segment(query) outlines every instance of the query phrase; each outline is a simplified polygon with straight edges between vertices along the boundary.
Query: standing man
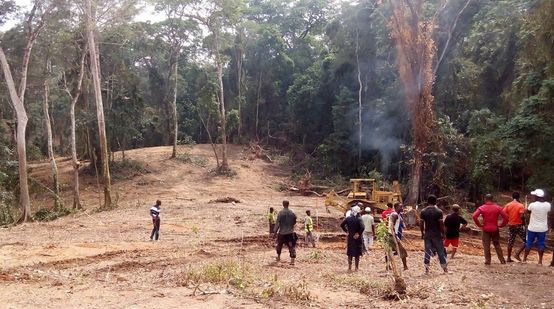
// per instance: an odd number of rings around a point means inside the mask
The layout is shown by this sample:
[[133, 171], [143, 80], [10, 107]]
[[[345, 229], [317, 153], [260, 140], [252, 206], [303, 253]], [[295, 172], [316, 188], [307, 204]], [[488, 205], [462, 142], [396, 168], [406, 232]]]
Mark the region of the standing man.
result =
[[[482, 241], [484, 249], [485, 265], [491, 265], [491, 259], [490, 244], [492, 240], [499, 260], [501, 264], [505, 264], [506, 262], [503, 256], [502, 249], [500, 245], [500, 241], [499, 228], [506, 226], [508, 222], [508, 216], [501, 206], [497, 205], [494, 201], [492, 194], [487, 194], [485, 197], [485, 203], [474, 212], [472, 217], [476, 225], [482, 229]], [[502, 222], [500, 226], [498, 224], [499, 217], [502, 217]], [[478, 218], [482, 215], [482, 223]]]
[[427, 200], [428, 206], [422, 210], [421, 215], [420, 228], [425, 250], [424, 259], [425, 273], [429, 274], [430, 259], [434, 252], [436, 252], [441, 266], [444, 272], [448, 274], [445, 252], [442, 240], [444, 237], [443, 213], [436, 205], [437, 199], [434, 195], [430, 195]]
[[305, 219], [304, 223], [305, 237], [305, 242], [307, 246], [310, 242], [315, 249], [315, 240], [312, 232], [313, 232], [314, 227], [313, 226], [313, 221], [311, 217], [311, 213], [310, 210], [307, 210]]
[[520, 197], [519, 192], [513, 192], [512, 196], [513, 200], [504, 206], [504, 210], [507, 214], [509, 219], [508, 220], [509, 234], [507, 252], [507, 263], [513, 262], [512, 257], [512, 251], [515, 241], [518, 236], [522, 240], [523, 244], [516, 254], [515, 259], [521, 262], [520, 253], [525, 249], [526, 237], [524, 221], [525, 206], [519, 201]]
[[150, 208], [150, 215], [152, 219], [153, 225], [153, 227], [150, 238], [151, 241], [156, 240], [156, 242], [159, 238], [160, 222], [160, 213], [161, 201], [157, 200], [155, 205]]
[[361, 217], [364, 224], [363, 240], [365, 253], [366, 252], [370, 252], [369, 251], [373, 246], [373, 241], [375, 233], [375, 227], [374, 218], [371, 214], [371, 209], [370, 207], [366, 207], [364, 213], [365, 214]]
[[460, 206], [457, 204], [452, 204], [452, 213], [446, 216], [444, 223], [446, 231], [445, 236], [444, 246], [445, 250], [451, 245], [453, 246], [451, 257], [453, 259], [457, 250], [459, 246], [460, 226], [464, 228], [466, 227], [468, 223], [463, 217], [459, 215], [460, 210]]
[[381, 214], [381, 219], [383, 220], [387, 220], [388, 215], [394, 211], [393, 206], [393, 204], [389, 202], [388, 204], [387, 202], [387, 210], [383, 211]]
[[294, 227], [296, 223], [297, 218], [293, 211], [289, 209], [289, 200], [285, 200], [281, 203], [283, 204], [283, 209], [279, 213], [277, 217], [274, 232], [274, 236], [277, 235], [277, 242], [276, 251], [277, 255], [276, 260], [278, 262], [280, 261], [280, 257], [283, 245], [286, 244], [288, 248], [290, 257], [291, 258], [290, 265], [294, 265], [295, 260], [296, 256], [296, 250], [295, 250], [297, 238], [296, 234], [294, 232]]
[[269, 225], [269, 236], [271, 237], [273, 235], [275, 227], [276, 221], [276, 214], [273, 207], [270, 207], [269, 210], [267, 217]]
[[[403, 245], [402, 240], [402, 233], [401, 229], [403, 224], [403, 220], [400, 214], [402, 210], [402, 204], [397, 203], [393, 212], [388, 215], [388, 229], [387, 240], [388, 244], [400, 257], [403, 264], [404, 270], [408, 270], [407, 262], [407, 258], [408, 254]], [[388, 260], [387, 265], [388, 267]]]
[[344, 219], [340, 226], [343, 230], [343, 231], [348, 233], [347, 240], [348, 271], [352, 271], [352, 260], [354, 257], [355, 263], [355, 271], [358, 271], [359, 267], [359, 261], [362, 254], [362, 234], [364, 230], [364, 224], [362, 220], [359, 215], [360, 207], [356, 206], [352, 208], [350, 216]]
[[526, 262], [529, 253], [532, 246], [535, 241], [539, 256], [539, 260], [538, 264], [542, 265], [545, 246], [546, 235], [548, 230], [548, 216], [551, 209], [551, 204], [545, 200], [545, 192], [541, 189], [536, 189], [530, 193], [535, 197], [535, 201], [529, 205], [527, 210], [530, 214], [527, 236], [527, 240], [525, 248], [524, 260], [522, 261]]

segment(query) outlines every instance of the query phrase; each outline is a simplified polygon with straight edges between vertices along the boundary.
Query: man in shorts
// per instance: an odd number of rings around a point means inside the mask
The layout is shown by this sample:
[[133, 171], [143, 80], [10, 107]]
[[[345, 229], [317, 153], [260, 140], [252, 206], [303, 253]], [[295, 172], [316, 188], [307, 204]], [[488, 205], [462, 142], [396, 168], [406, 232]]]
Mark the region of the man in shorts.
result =
[[525, 249], [526, 235], [525, 231], [524, 220], [525, 206], [519, 201], [520, 197], [519, 192], [513, 192], [512, 196], [513, 200], [504, 206], [504, 210], [508, 216], [509, 238], [508, 236], [507, 259], [507, 263], [513, 262], [512, 257], [512, 250], [516, 239], [519, 235], [519, 237], [523, 243], [522, 247], [519, 249], [514, 258], [519, 261], [521, 261], [520, 254]]
[[460, 207], [457, 203], [452, 206], [452, 213], [446, 216], [444, 223], [446, 231], [444, 245], [445, 251], [451, 244], [453, 249], [452, 248], [451, 258], [453, 259], [459, 246], [460, 227], [465, 228], [468, 223], [459, 213], [460, 211]]
[[545, 192], [541, 189], [536, 189], [530, 193], [535, 197], [535, 201], [529, 205], [527, 210], [530, 214], [524, 258], [525, 263], [532, 246], [536, 242], [536, 246], [538, 251], [539, 259], [538, 265], [542, 265], [545, 246], [546, 235], [548, 230], [548, 216], [551, 209], [551, 204], [545, 200]]

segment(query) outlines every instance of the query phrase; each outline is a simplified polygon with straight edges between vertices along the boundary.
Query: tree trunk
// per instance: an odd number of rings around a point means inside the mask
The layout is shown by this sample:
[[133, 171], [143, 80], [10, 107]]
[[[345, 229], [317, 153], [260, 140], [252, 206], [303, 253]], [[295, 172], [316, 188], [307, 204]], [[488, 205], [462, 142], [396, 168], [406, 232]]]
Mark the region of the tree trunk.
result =
[[220, 122], [221, 129], [222, 149], [222, 156], [220, 170], [223, 171], [228, 171], [229, 169], [227, 154], [227, 146], [226, 123], [226, 115], [224, 99], [223, 71], [223, 65], [222, 61], [219, 56], [219, 52], [217, 52], [217, 72], [219, 84], [219, 100]]
[[67, 86], [64, 74], [64, 82], [65, 90], [70, 98], [70, 110], [71, 132], [71, 152], [72, 156], [73, 176], [73, 209], [80, 209], [81, 207], [80, 197], [79, 178], [79, 171], [80, 163], [77, 156], [76, 137], [76, 127], [75, 110], [76, 104], [82, 92], [82, 86], [84, 77], [85, 69], [85, 61], [87, 52], [88, 52], [86, 44], [81, 55], [80, 65], [80, 69], [77, 82], [77, 87], [75, 95], [73, 95]]
[[98, 123], [99, 140], [101, 156], [102, 170], [101, 168], [104, 187], [104, 207], [108, 208], [112, 206], [111, 195], [111, 181], [109, 167], [108, 147], [107, 142], [102, 96], [101, 87], [101, 79], [99, 58], [98, 47], [95, 42], [94, 34], [95, 34], [96, 23], [92, 15], [92, 9], [91, 0], [85, 0], [85, 5], [86, 23], [90, 60], [90, 67], [93, 79]]
[[[412, 131], [414, 163], [411, 174], [407, 203], [412, 204], [417, 203], [421, 186], [421, 176], [423, 164], [423, 156], [426, 151], [433, 136], [433, 130], [435, 123], [435, 115], [433, 107], [434, 101], [432, 91], [434, 76], [432, 64], [436, 51], [432, 33], [434, 29], [435, 20], [420, 21], [418, 17], [423, 16], [422, 9], [422, 2], [402, 1], [391, 0], [392, 12], [392, 18], [390, 25], [397, 53], [397, 62], [400, 79], [403, 85], [406, 104], [410, 114]], [[410, 14], [406, 13], [407, 8], [404, 6], [409, 6]]]
[[359, 125], [358, 132], [358, 170], [360, 170], [362, 161], [362, 147], [363, 133], [362, 128], [363, 130], [362, 123], [362, 97], [363, 87], [361, 77], [361, 73], [359, 59], [359, 35], [357, 30], [356, 35], [356, 52], [357, 74], [357, 78], [359, 86], [358, 95], [358, 127]]
[[237, 85], [238, 107], [238, 114], [239, 118], [238, 127], [238, 137], [239, 143], [240, 143], [242, 131], [242, 86], [241, 88], [242, 82], [242, 51], [240, 48], [237, 52]]
[[[26, 128], [28, 119], [24, 105], [24, 97], [22, 97], [18, 96], [15, 84], [12, 75], [10, 67], [2, 47], [0, 47], [0, 62], [8, 89], [12, 105], [15, 110], [17, 122], [16, 134], [16, 138], [18, 161], [20, 194], [20, 202], [22, 209], [22, 215], [18, 222], [26, 222], [30, 220], [31, 208], [28, 184], [26, 152]], [[24, 57], [24, 66], [29, 61], [31, 49], [26, 49]], [[24, 91], [21, 92], [24, 96]], [[22, 77], [22, 84], [24, 81]]]
[[174, 57], [174, 61], [171, 65], [171, 74], [172, 78], [169, 80], [172, 82], [171, 109], [172, 114], [173, 134], [172, 138], [173, 148], [171, 158], [176, 158], [176, 153], [178, 137], [178, 118], [176, 102], [177, 98], [177, 91], [178, 69], [178, 52]]
[[259, 124], [259, 107], [261, 99], [261, 93], [262, 81], [263, 71], [260, 70], [258, 82], [257, 94], [256, 103], [256, 111], [255, 126], [256, 138], [258, 142], [259, 140], [258, 130]]
[[56, 209], [60, 209], [63, 207], [63, 203], [60, 197], [58, 170], [53, 149], [53, 145], [52, 130], [49, 112], [49, 87], [48, 82], [46, 79], [43, 84], [44, 89], [44, 93], [43, 104], [42, 104], [45, 123], [47, 143], [48, 152], [48, 156], [50, 163], [52, 172], [53, 182], [53, 191], [55, 194], [55, 203]]

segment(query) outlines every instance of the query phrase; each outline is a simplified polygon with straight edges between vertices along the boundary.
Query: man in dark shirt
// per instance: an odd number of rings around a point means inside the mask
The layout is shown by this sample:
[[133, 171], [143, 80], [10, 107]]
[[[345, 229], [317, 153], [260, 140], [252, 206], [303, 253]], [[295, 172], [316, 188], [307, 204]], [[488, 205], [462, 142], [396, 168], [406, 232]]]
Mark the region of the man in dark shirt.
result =
[[420, 214], [421, 219], [420, 224], [420, 228], [425, 250], [424, 258], [425, 272], [427, 275], [429, 272], [430, 259], [434, 252], [436, 252], [438, 256], [440, 264], [444, 272], [447, 273], [447, 265], [444, 248], [442, 240], [444, 237], [443, 212], [436, 206], [437, 199], [433, 194], [428, 197], [428, 205]]
[[295, 250], [297, 237], [294, 231], [294, 225], [296, 224], [297, 218], [293, 211], [289, 209], [289, 201], [285, 200], [283, 202], [283, 209], [279, 213], [276, 220], [275, 228], [274, 232], [274, 236], [277, 235], [277, 244], [276, 248], [277, 256], [276, 261], [279, 262], [282, 249], [283, 245], [286, 244], [289, 250], [289, 254], [291, 259], [290, 265], [294, 265], [296, 254]]
[[445, 251], [451, 244], [453, 248], [451, 256], [452, 260], [453, 259], [457, 250], [459, 245], [460, 227], [461, 226], [465, 228], [468, 223], [463, 217], [459, 215], [460, 207], [457, 203], [452, 206], [452, 213], [446, 216], [444, 223], [446, 231], [444, 245]]

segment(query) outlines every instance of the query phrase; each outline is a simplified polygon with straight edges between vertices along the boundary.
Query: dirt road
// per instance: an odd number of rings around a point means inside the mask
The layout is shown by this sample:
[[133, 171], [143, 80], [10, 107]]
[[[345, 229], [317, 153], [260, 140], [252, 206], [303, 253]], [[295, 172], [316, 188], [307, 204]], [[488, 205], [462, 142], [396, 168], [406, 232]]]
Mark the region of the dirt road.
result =
[[[461, 255], [449, 262], [451, 274], [443, 275], [435, 261], [431, 275], [423, 275], [421, 244], [416, 231], [407, 231], [410, 270], [404, 273], [408, 286], [408, 298], [398, 301], [386, 299], [391, 275], [384, 271], [383, 254], [377, 245], [374, 251], [362, 258], [361, 272], [347, 274], [344, 238], [338, 227], [340, 213], [334, 210], [327, 214], [321, 207], [323, 201], [314, 198], [291, 196], [276, 190], [279, 184], [290, 172], [276, 164], [271, 164], [258, 160], [250, 161], [239, 146], [230, 147], [231, 165], [238, 174], [232, 178], [212, 176], [210, 169], [214, 164], [209, 146], [199, 145], [192, 150], [182, 149], [194, 163], [168, 159], [172, 148], [161, 147], [136, 150], [125, 153], [129, 158], [141, 162], [147, 173], [116, 181], [114, 190], [118, 196], [118, 208], [112, 211], [95, 212], [101, 192], [95, 185], [94, 177], [85, 176], [83, 194], [86, 210], [51, 222], [25, 224], [0, 230], [0, 308], [299, 308], [310, 307], [333, 308], [472, 308], [554, 308], [554, 301], [551, 291], [554, 284], [554, 268], [537, 266], [535, 262], [485, 266], [481, 256], [479, 239], [468, 237], [462, 242]], [[288, 266], [285, 253], [282, 263], [274, 263], [275, 254], [267, 234], [265, 215], [269, 206], [278, 207], [283, 199], [289, 199], [293, 209], [301, 219], [308, 208], [320, 216], [320, 241], [317, 248], [299, 248], [296, 267]], [[151, 243], [148, 239], [151, 227], [147, 210], [156, 199], [162, 199], [161, 241]], [[69, 202], [70, 162], [60, 162], [66, 198]], [[33, 164], [33, 176], [47, 183], [48, 164]], [[45, 196], [34, 196], [34, 207], [44, 207], [52, 202]], [[209, 203], [214, 199], [228, 196], [235, 197], [243, 203]]]

